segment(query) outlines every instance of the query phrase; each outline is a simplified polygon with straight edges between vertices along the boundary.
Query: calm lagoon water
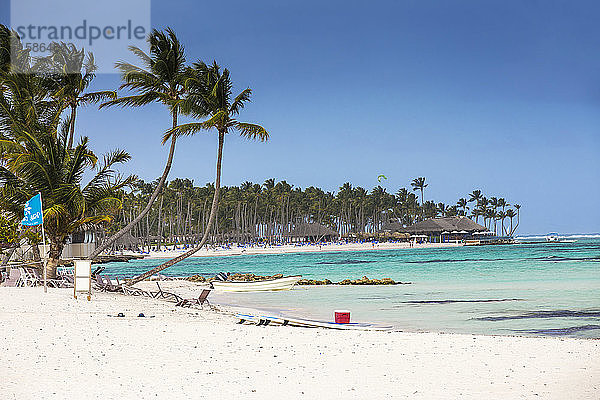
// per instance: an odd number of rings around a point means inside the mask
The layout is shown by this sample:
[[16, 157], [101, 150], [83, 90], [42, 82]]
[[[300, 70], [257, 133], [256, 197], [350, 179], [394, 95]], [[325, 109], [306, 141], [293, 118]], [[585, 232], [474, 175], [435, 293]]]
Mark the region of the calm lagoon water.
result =
[[[258, 255], [189, 259], [165, 271], [167, 275], [177, 276], [199, 274], [210, 276], [222, 271], [271, 275], [277, 273], [288, 275], [302, 274], [305, 278], [340, 280], [365, 276], [372, 278], [387, 277], [412, 284], [391, 286], [336, 286], [300, 287], [284, 292], [231, 294], [217, 296], [223, 302], [261, 308], [281, 310], [284, 314], [331, 320], [334, 309], [350, 309], [353, 320], [390, 324], [402, 330], [511, 335], [562, 336], [585, 338], [600, 338], [600, 239], [579, 239], [573, 243], [544, 243], [436, 249], [410, 249], [377, 251]], [[132, 276], [158, 264], [158, 260], [139, 260], [126, 263], [107, 264], [108, 275]]]

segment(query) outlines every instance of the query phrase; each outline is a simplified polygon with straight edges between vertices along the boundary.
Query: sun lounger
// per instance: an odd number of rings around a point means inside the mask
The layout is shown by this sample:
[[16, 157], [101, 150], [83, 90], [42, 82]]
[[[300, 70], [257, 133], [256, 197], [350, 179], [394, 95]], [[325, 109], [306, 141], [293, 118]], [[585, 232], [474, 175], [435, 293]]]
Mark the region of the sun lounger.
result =
[[[38, 286], [42, 286], [44, 283], [43, 275], [40, 273], [38, 269], [31, 269], [31, 272], [35, 280], [35, 285]], [[66, 287], [68, 286], [63, 286], [65, 281], [61, 278], [57, 279], [47, 279], [47, 285], [50, 287], [60, 288], [61, 287]]]
[[136, 296], [144, 296], [152, 298], [154, 297], [151, 293], [135, 287], [126, 285], [122, 285], [123, 292], [125, 295]]
[[206, 303], [210, 306], [210, 303], [207, 298], [211, 291], [210, 289], [203, 289], [199, 297], [194, 299], [183, 299], [175, 305], [177, 306], [186, 307], [190, 307], [193, 305], [199, 305], [203, 307], [203, 304]]
[[154, 298], [158, 298], [175, 301], [177, 303], [181, 302], [184, 299], [179, 296], [175, 294], [170, 292], [166, 292], [162, 290], [158, 282], [156, 282], [158, 288], [158, 292], [150, 292]]
[[98, 290], [102, 291], [106, 291], [107, 289], [107, 285], [102, 276], [100, 275], [96, 275], [95, 278], [94, 287]]
[[115, 292], [123, 292], [122, 285], [118, 284], [117, 285], [113, 284], [112, 280], [107, 276], [103, 276], [103, 279], [106, 285], [106, 287], [105, 285], [106, 291]]
[[32, 287], [37, 285], [37, 281], [38, 281], [34, 274], [27, 269], [25, 268], [19, 268], [19, 270], [21, 274], [21, 281], [22, 285], [20, 286]]
[[21, 273], [19, 269], [13, 268], [11, 268], [9, 273], [6, 279], [3, 283], [2, 286], [9, 287], [14, 287], [21, 286]]

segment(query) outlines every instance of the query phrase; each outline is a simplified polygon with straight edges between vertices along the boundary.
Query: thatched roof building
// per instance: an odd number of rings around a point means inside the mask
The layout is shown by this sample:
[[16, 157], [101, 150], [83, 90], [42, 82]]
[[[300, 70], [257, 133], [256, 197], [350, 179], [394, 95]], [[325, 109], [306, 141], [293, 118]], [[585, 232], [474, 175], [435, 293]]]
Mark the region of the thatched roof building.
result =
[[137, 247], [139, 242], [138, 238], [132, 236], [130, 232], [127, 232], [122, 236], [115, 241], [114, 245], [118, 248], [124, 247], [125, 248], [133, 248]]
[[409, 233], [412, 235], [436, 235], [438, 236], [444, 234], [472, 234], [476, 232], [482, 232], [487, 231], [487, 228], [476, 223], [467, 217], [461, 216], [452, 217], [434, 218], [425, 220], [399, 230], [401, 232]]
[[293, 230], [288, 234], [291, 238], [296, 240], [311, 241], [319, 241], [323, 240], [328, 241], [334, 240], [338, 238], [338, 233], [330, 228], [324, 225], [316, 223], [303, 223], [295, 226]]
[[388, 222], [383, 224], [381, 228], [378, 232], [382, 233], [386, 233], [403, 232], [404, 227], [401, 223], [397, 222]]

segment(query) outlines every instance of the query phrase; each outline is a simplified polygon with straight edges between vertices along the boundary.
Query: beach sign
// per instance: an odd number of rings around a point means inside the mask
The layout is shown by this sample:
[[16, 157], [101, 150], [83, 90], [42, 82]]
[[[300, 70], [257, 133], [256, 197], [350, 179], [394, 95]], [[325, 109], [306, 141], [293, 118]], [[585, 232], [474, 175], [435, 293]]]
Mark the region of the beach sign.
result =
[[22, 221], [21, 220], [21, 225], [30, 226], [42, 225], [43, 221], [42, 204], [41, 193], [38, 194], [25, 203], [24, 210], [24, 217]]
[[85, 293], [87, 296], [87, 300], [90, 301], [91, 299], [91, 260], [74, 260], [74, 298], [77, 299], [77, 293]]
[[[46, 245], [44, 228], [43, 221], [42, 198], [41, 193], [39, 193], [33, 197], [26, 202], [24, 206], [24, 217], [21, 222], [21, 225], [26, 226], [36, 226], [41, 225], [42, 231], [43, 245]], [[43, 265], [44, 292], [47, 292], [47, 272], [46, 265]]]

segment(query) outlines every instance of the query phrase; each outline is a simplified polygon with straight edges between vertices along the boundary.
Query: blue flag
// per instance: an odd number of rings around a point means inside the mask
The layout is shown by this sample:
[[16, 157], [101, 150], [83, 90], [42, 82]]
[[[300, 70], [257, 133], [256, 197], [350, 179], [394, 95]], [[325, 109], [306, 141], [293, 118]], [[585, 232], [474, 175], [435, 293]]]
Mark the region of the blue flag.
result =
[[43, 220], [42, 205], [41, 194], [38, 194], [25, 203], [24, 212], [24, 217], [20, 224], [27, 226], [32, 226], [39, 225], [43, 224]]

